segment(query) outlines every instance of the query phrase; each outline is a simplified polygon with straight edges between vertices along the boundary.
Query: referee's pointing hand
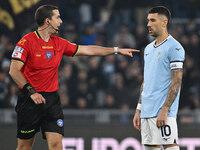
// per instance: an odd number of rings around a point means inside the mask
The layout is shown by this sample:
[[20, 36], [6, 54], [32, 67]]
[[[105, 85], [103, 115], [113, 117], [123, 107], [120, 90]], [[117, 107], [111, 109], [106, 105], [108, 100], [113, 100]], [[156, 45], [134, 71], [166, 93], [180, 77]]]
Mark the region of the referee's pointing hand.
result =
[[132, 49], [118, 49], [118, 53], [122, 55], [133, 57], [133, 54], [131, 53], [136, 52], [140, 52], [140, 50]]

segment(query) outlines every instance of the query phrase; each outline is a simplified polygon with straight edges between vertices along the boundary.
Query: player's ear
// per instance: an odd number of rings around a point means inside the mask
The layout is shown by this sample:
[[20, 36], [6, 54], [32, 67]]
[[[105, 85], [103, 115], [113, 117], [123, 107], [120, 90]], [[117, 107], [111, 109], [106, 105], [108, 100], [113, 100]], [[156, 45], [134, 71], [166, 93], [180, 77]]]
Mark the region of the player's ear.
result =
[[165, 19], [163, 21], [163, 27], [167, 27], [168, 21], [169, 20]]

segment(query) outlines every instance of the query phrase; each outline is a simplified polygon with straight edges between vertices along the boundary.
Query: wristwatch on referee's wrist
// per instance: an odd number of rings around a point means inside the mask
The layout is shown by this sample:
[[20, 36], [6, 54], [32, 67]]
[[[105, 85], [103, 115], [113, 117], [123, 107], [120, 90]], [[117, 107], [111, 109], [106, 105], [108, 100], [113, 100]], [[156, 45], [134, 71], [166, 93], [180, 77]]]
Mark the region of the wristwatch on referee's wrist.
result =
[[118, 47], [114, 47], [114, 54], [118, 54]]

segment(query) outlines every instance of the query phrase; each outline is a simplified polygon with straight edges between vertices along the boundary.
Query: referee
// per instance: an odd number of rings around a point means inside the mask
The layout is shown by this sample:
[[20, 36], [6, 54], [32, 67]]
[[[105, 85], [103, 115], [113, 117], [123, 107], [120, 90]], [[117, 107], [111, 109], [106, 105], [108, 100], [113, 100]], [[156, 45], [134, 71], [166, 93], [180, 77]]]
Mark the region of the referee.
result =
[[59, 28], [62, 23], [59, 12], [58, 7], [50, 5], [43, 5], [36, 10], [35, 19], [38, 25], [38, 29], [37, 30], [26, 35], [18, 42], [13, 52], [10, 69], [9, 73], [18, 86], [20, 90], [18, 97], [18, 101], [15, 109], [17, 113], [17, 133], [18, 143], [17, 150], [31, 150], [34, 140], [35, 134], [41, 130], [43, 135], [43, 138], [47, 140], [49, 150], [62, 150], [62, 137], [64, 134], [64, 126], [63, 121], [64, 117], [62, 111], [58, 93], [57, 94], [58, 86], [58, 69], [63, 55], [70, 56], [79, 56], [83, 55], [92, 56], [94, 55], [99, 56], [103, 56], [113, 54], [119, 54], [133, 57], [132, 56], [132, 52], [138, 52], [138, 50], [113, 48], [108, 48], [97, 46], [82, 46], [68, 42], [67, 40], [51, 35], [59, 33]]

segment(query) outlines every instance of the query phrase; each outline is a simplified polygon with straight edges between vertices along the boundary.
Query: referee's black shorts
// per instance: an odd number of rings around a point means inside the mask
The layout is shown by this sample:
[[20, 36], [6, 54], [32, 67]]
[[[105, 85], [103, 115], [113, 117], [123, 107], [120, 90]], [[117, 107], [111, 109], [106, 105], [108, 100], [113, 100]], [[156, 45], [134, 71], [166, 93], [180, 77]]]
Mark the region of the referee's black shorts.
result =
[[41, 92], [41, 93], [46, 100], [46, 104], [42, 104], [36, 105], [32, 99], [27, 95], [20, 91], [18, 97], [18, 101], [15, 109], [17, 113], [17, 137], [21, 139], [29, 139], [33, 137], [36, 133], [40, 131], [40, 129], [42, 130], [43, 138], [46, 139], [44, 132], [55, 132], [64, 135], [64, 127], [63, 120], [64, 118], [62, 110], [59, 96], [57, 92]]

